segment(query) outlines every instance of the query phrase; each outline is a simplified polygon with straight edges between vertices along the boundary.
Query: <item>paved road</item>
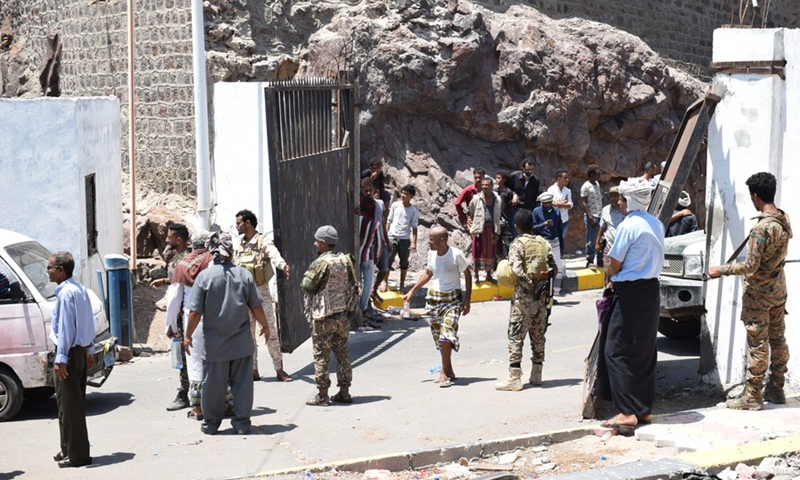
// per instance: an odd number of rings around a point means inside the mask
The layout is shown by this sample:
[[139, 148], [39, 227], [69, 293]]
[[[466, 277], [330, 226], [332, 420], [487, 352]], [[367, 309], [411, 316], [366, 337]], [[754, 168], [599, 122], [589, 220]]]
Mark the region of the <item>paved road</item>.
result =
[[[439, 389], [429, 369], [439, 363], [426, 321], [389, 321], [381, 331], [352, 334], [350, 346], [354, 365], [353, 406], [306, 407], [303, 401], [314, 393], [312, 357], [308, 341], [285, 360], [287, 370], [298, 379], [288, 385], [270, 380], [255, 384], [254, 435], [235, 436], [226, 421], [219, 436], [204, 436], [197, 421], [186, 419], [186, 411], [166, 412], [164, 407], [174, 396], [177, 378], [166, 355], [135, 359], [132, 363], [117, 366], [105, 386], [88, 394], [89, 430], [95, 464], [88, 468], [58, 472], [51, 457], [58, 449], [58, 431], [55, 400], [26, 405], [16, 421], [0, 424], [0, 479], [43, 479], [50, 475], [85, 480], [100, 478], [195, 479], [216, 478], [415, 449], [579, 426], [583, 362], [597, 329], [594, 302], [600, 291], [584, 291], [567, 296], [555, 310], [548, 336], [543, 387], [527, 387], [521, 392], [496, 392], [492, 384], [507, 373], [505, 333], [510, 302], [477, 303], [461, 323], [462, 350], [454, 356], [454, 367], [460, 381], [450, 389]], [[660, 354], [659, 381], [684, 380], [696, 371], [698, 349], [666, 341]], [[265, 366], [270, 362], [265, 347], [259, 349]], [[522, 367], [529, 372], [530, 360], [526, 358]]]

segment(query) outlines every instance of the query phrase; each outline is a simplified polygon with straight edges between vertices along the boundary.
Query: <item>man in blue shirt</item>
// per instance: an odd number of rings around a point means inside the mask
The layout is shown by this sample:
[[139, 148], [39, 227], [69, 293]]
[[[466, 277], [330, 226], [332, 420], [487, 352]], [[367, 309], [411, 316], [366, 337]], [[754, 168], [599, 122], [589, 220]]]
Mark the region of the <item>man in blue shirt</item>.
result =
[[57, 399], [61, 445], [61, 449], [54, 457], [60, 468], [77, 467], [91, 464], [85, 409], [85, 397], [87, 374], [87, 369], [94, 366], [93, 354], [95, 333], [91, 302], [86, 289], [72, 277], [75, 263], [70, 252], [60, 251], [50, 257], [47, 268], [49, 279], [59, 285], [56, 289], [56, 303], [51, 324], [50, 338], [56, 347], [53, 374]]
[[564, 242], [562, 235], [562, 219], [561, 214], [558, 209], [553, 206], [554, 197], [550, 192], [544, 192], [536, 199], [542, 204], [533, 210], [534, 233], [541, 236], [549, 242], [557, 265], [557, 274], [554, 283], [554, 287], [559, 294], [564, 293], [561, 289], [561, 280], [564, 269], [561, 254]]
[[621, 182], [619, 187], [621, 210], [629, 213], [617, 228], [613, 245], [608, 254], [609, 266], [615, 297], [607, 326], [603, 327], [600, 345], [604, 345], [604, 355], [600, 360], [598, 381], [601, 398], [612, 401], [620, 413], [601, 425], [616, 430], [621, 434], [631, 436], [639, 423], [651, 422], [655, 393], [657, 350], [656, 341], [660, 307], [659, 276], [664, 260], [664, 227], [658, 219], [646, 211], [652, 197], [652, 188], [648, 179], [636, 178]]

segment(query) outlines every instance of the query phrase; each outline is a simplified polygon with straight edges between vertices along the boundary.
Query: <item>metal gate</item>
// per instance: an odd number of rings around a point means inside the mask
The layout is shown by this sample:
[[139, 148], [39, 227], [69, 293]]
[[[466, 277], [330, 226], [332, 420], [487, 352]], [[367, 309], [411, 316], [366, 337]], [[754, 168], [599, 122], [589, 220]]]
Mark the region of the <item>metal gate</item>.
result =
[[289, 264], [291, 270], [288, 280], [281, 271], [277, 276], [278, 298], [278, 325], [281, 347], [284, 352], [290, 353], [310, 337], [310, 327], [303, 311], [303, 296], [300, 284], [303, 274], [317, 255], [313, 245], [315, 231], [321, 225], [333, 225], [339, 235], [338, 251], [353, 253], [355, 238], [355, 129], [354, 87], [351, 75], [344, 74], [337, 78], [305, 78], [288, 82], [271, 82], [265, 88], [266, 119], [274, 234], [275, 244]]

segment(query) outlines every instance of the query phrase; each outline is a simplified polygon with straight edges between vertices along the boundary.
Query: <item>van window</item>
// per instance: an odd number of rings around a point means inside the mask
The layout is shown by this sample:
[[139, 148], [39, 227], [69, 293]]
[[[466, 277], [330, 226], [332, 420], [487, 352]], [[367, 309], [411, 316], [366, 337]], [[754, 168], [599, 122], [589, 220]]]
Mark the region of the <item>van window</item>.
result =
[[22, 269], [25, 274], [33, 283], [35, 287], [46, 300], [55, 297], [55, 290], [57, 285], [49, 280], [46, 269], [51, 253], [37, 242], [31, 241], [7, 246], [6, 245], [5, 250], [9, 257]]
[[16, 274], [2, 258], [0, 258], [0, 305], [17, 303], [21, 303], [31, 298], [29, 291], [26, 287], [20, 280]]

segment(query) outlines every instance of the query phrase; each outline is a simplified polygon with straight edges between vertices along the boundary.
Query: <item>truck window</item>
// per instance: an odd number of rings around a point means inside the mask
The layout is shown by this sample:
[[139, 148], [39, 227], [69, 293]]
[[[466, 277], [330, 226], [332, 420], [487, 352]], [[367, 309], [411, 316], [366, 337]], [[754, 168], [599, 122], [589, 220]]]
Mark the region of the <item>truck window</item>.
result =
[[55, 289], [57, 286], [54, 282], [50, 282], [46, 269], [51, 253], [37, 242], [32, 241], [11, 245], [5, 247], [5, 251], [14, 262], [22, 269], [25, 274], [33, 283], [35, 287], [45, 299], [49, 299], [55, 296]]
[[21, 303], [26, 299], [31, 298], [30, 294], [27, 289], [14, 272], [4, 260], [0, 257], [0, 305], [17, 303]]

